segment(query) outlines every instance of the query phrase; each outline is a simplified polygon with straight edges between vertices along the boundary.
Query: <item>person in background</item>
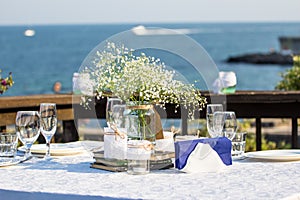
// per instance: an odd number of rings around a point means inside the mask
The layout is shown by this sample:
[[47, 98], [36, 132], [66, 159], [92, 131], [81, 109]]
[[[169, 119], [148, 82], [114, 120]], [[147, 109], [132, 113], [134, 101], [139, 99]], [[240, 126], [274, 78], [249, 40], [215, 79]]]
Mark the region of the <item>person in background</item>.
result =
[[60, 93], [62, 85], [59, 81], [56, 81], [53, 86], [53, 89], [54, 93], [58, 94], [59, 93]]

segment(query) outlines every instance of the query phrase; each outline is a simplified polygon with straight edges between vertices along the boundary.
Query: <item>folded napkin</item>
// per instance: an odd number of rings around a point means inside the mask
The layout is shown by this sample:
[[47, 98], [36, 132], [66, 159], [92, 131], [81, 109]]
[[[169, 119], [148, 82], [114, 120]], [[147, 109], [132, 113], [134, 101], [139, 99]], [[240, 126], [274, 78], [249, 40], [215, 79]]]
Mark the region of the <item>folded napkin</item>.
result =
[[218, 138], [212, 138], [200, 139], [181, 141], [175, 142], [175, 167], [184, 172], [192, 173], [195, 172], [216, 172], [221, 170], [227, 165], [232, 165], [231, 148], [231, 142], [228, 138], [224, 137]]
[[166, 152], [164, 151], [171, 152], [175, 152], [174, 143], [174, 134], [173, 132], [165, 131], [163, 133], [164, 138], [162, 139], [156, 139], [156, 143], [155, 148], [156, 151], [161, 151]]

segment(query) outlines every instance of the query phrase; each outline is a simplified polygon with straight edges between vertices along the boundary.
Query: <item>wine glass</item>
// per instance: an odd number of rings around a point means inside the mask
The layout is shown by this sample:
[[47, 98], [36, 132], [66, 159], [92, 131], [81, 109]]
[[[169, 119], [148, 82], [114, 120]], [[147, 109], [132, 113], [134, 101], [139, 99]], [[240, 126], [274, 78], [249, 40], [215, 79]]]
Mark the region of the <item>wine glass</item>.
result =
[[221, 136], [220, 133], [221, 132], [216, 132], [214, 131], [213, 120], [213, 114], [218, 111], [223, 111], [223, 105], [221, 104], [208, 104], [207, 107], [206, 117], [207, 121], [207, 126], [208, 132], [209, 134], [212, 138]]
[[40, 117], [38, 112], [36, 111], [18, 111], [16, 117], [16, 130], [18, 137], [23, 144], [25, 148], [25, 153], [24, 158], [27, 159], [31, 158], [32, 156], [30, 149], [32, 145], [37, 139], [39, 137], [40, 131]]
[[111, 128], [111, 126], [113, 122], [113, 118], [112, 114], [113, 108], [115, 105], [119, 105], [123, 104], [122, 100], [118, 98], [109, 98], [107, 99], [106, 112], [106, 119], [108, 127]]
[[217, 112], [214, 112], [212, 119], [212, 129], [215, 135], [220, 136], [218, 137], [223, 136], [223, 129], [225, 121], [223, 120], [225, 120], [224, 116], [224, 112], [220, 111], [215, 111]]
[[124, 113], [126, 109], [126, 105], [125, 104], [122, 104], [118, 105], [114, 105], [112, 109], [112, 117], [111, 126], [116, 126], [116, 128], [124, 128]]
[[217, 111], [219, 112], [215, 112], [213, 116], [213, 122], [214, 130], [219, 133], [223, 134], [223, 136], [224, 136], [231, 140], [233, 139], [236, 133], [237, 127], [237, 122], [235, 112], [229, 111], [221, 112]]
[[223, 132], [224, 136], [231, 140], [233, 139], [236, 133], [237, 127], [237, 121], [236, 117], [235, 112], [230, 111], [226, 111], [225, 113], [224, 111], [224, 121]]
[[49, 160], [51, 159], [50, 152], [50, 143], [52, 138], [56, 131], [57, 125], [56, 103], [41, 103], [40, 106], [40, 110], [41, 128], [41, 132], [45, 139], [47, 148], [46, 153], [44, 158], [45, 160]]

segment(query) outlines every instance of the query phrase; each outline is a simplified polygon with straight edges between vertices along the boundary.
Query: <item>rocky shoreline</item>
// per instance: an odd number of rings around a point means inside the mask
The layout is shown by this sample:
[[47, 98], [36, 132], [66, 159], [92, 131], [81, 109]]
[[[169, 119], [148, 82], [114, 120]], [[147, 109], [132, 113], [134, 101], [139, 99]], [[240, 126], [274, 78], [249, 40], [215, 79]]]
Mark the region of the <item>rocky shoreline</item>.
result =
[[285, 55], [280, 53], [274, 52], [270, 52], [272, 53], [260, 53], [246, 54], [235, 56], [229, 57], [226, 61], [226, 62], [231, 63], [242, 63], [261, 64], [271, 64], [288, 65], [292, 65], [293, 63], [293, 59], [291, 55]]

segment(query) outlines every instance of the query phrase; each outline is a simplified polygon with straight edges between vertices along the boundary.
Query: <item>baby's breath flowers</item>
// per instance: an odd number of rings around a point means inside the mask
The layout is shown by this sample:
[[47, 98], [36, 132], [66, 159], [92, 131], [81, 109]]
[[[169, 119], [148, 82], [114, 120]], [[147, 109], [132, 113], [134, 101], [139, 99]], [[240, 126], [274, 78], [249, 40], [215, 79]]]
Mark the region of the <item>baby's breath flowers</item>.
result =
[[1, 72], [2, 72], [0, 69], [0, 94], [2, 94], [11, 87], [14, 83], [12, 77], [12, 73], [10, 72], [8, 77], [4, 78], [1, 77]]
[[175, 71], [167, 70], [165, 64], [158, 59], [151, 57], [149, 57], [142, 53], [138, 56], [133, 55], [134, 50], [130, 50], [123, 45], [118, 46], [113, 43], [108, 42], [105, 50], [101, 52], [97, 52], [93, 63], [94, 67], [86, 67], [82, 72], [86, 79], [87, 73], [90, 80], [89, 82], [93, 81], [93, 88], [96, 93], [97, 97], [103, 97], [111, 94], [118, 97], [127, 103], [136, 105], [149, 104], [158, 104], [164, 107], [166, 103], [175, 104], [177, 109], [181, 105], [188, 109], [190, 118], [195, 110], [202, 110], [206, 103], [206, 100], [194, 86], [193, 84], [187, 84], [175, 79]]

